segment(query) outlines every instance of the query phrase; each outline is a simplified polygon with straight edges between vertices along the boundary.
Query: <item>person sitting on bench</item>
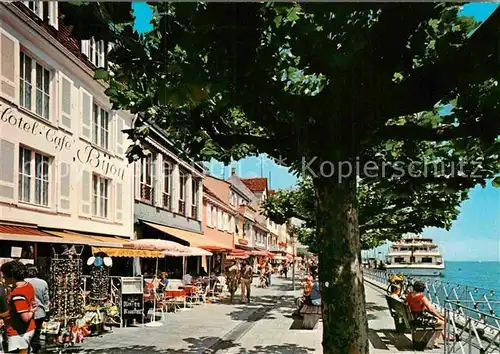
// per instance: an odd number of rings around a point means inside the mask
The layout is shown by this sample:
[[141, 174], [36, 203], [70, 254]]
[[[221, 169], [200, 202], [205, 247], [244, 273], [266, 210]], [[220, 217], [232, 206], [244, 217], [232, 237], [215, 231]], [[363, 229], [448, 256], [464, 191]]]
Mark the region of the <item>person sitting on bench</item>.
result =
[[307, 277], [303, 282], [303, 297], [297, 298], [296, 302], [297, 308], [293, 315], [294, 316], [300, 316], [300, 312], [304, 305], [317, 306], [321, 306], [321, 299], [319, 287], [319, 282], [317, 276], [317, 271], [313, 268], [311, 277]]
[[317, 270], [315, 268], [312, 272], [313, 282], [313, 284], [311, 292], [309, 297], [310, 301], [313, 306], [321, 306], [321, 297], [319, 283]]
[[[444, 325], [445, 319], [444, 315], [440, 314], [432, 303], [427, 298], [424, 293], [426, 287], [424, 282], [416, 281], [413, 285], [413, 291], [407, 295], [406, 301], [411, 311], [419, 324], [425, 327], [433, 327], [435, 330], [433, 341], [434, 348], [439, 348], [438, 342], [439, 336], [441, 333], [444, 340]], [[457, 338], [453, 337], [448, 338], [449, 341], [453, 341]]]

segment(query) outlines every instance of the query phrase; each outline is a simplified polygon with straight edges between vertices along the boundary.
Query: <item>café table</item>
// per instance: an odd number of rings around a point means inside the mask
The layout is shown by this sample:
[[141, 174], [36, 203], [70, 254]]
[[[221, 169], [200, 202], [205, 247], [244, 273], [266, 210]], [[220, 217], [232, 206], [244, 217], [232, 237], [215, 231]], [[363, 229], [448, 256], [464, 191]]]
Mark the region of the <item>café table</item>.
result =
[[186, 306], [186, 291], [182, 289], [167, 289], [165, 292], [165, 297], [174, 299], [177, 298], [182, 298], [183, 300], [183, 308], [184, 310], [188, 310], [188, 308]]
[[194, 285], [182, 285], [178, 287], [181, 289], [185, 291], [186, 295], [189, 295], [187, 296], [194, 294], [196, 291], [196, 286]]

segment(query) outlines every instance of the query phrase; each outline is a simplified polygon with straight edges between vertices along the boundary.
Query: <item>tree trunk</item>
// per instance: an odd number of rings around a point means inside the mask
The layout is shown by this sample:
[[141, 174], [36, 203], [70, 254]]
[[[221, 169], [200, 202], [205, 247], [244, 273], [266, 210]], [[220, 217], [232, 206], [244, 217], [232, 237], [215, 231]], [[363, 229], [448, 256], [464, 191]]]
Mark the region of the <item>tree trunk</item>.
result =
[[317, 200], [318, 226], [320, 251], [319, 258], [319, 277], [321, 288], [323, 312], [323, 350], [325, 354], [368, 354], [368, 326], [365, 308], [365, 298], [361, 266], [360, 241], [357, 214], [356, 185], [356, 174], [343, 178], [341, 182], [334, 178], [320, 178], [315, 181]]

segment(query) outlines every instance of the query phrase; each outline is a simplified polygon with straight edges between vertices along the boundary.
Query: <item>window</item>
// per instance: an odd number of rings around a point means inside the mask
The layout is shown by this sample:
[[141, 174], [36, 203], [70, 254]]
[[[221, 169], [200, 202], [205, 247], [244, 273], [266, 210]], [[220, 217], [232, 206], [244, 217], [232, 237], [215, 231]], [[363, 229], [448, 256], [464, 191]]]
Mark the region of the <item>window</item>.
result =
[[232, 191], [231, 192], [231, 196], [230, 201], [231, 205], [236, 206], [238, 205], [238, 198], [237, 194]]
[[212, 222], [211, 226], [215, 228], [216, 226], [217, 228], [217, 211], [215, 207], [213, 206], [211, 206], [211, 212], [212, 216], [211, 221]]
[[42, 1], [25, 1], [24, 4], [33, 12], [39, 17], [42, 19], [43, 19], [43, 10]]
[[222, 215], [222, 227], [221, 227], [223, 231], [226, 231], [228, 227], [228, 216], [227, 214], [223, 212]]
[[173, 171], [171, 163], [167, 161], [164, 162], [163, 176], [164, 182], [163, 180], [162, 202], [163, 207], [169, 210], [171, 210], [171, 198], [172, 182], [172, 171]]
[[83, 40], [81, 44], [81, 49], [82, 53], [88, 57], [89, 61], [93, 63], [97, 67], [105, 67], [105, 60], [106, 48], [105, 44], [103, 40], [99, 40], [97, 41], [93, 38], [87, 40]]
[[109, 113], [102, 108], [95, 104], [93, 104], [93, 125], [92, 129], [93, 137], [92, 142], [105, 149], [109, 149]]
[[223, 216], [222, 211], [218, 210], [217, 212], [218, 220], [218, 224], [217, 222], [218, 228], [219, 230], [223, 230]]
[[197, 219], [198, 217], [198, 204], [199, 200], [198, 195], [199, 197], [198, 185], [198, 181], [194, 179], [192, 179], [192, 196], [191, 200], [192, 204], [191, 209], [191, 217]]
[[182, 171], [179, 171], [179, 206], [178, 210], [179, 214], [185, 215], [186, 211], [186, 206], [185, 202], [186, 198], [187, 176], [187, 174]]
[[140, 160], [139, 165], [139, 174], [140, 196], [141, 200], [149, 203], [153, 203], [153, 172], [154, 174], [153, 167], [153, 157], [154, 156], [150, 155]]
[[50, 92], [51, 74], [49, 70], [45, 68], [23, 52], [20, 52], [20, 105], [29, 110], [46, 119], [50, 119]]
[[92, 215], [98, 217], [107, 218], [109, 209], [109, 180], [100, 176], [93, 174], [93, 196]]
[[50, 158], [41, 154], [35, 152], [22, 147], [19, 147], [19, 200], [25, 202], [45, 206], [49, 206], [49, 188]]

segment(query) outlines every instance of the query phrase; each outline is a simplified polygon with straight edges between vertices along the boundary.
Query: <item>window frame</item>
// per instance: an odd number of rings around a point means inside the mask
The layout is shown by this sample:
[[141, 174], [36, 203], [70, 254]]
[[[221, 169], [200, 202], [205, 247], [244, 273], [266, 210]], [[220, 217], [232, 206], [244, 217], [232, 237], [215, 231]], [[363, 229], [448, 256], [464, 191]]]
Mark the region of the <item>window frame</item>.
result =
[[200, 198], [199, 197], [199, 182], [197, 179], [193, 178], [191, 180], [191, 217], [194, 219], [198, 219], [198, 207]]
[[[41, 19], [43, 20], [44, 19], [43, 14], [43, 2], [40, 0], [36, 1], [23, 1], [23, 2], [27, 8], [35, 14]], [[33, 3], [34, 6], [33, 10], [30, 6], [30, 3]], [[36, 9], [36, 5], [38, 5], [38, 9]]]
[[[98, 174], [94, 173], [92, 175], [92, 217], [100, 218], [105, 219], [109, 219], [111, 214], [110, 212], [111, 198], [111, 180]], [[102, 190], [102, 181], [105, 185], [105, 194], [103, 197]], [[97, 194], [95, 187], [97, 181]], [[104, 207], [103, 206], [103, 201], [105, 202]]]
[[[155, 192], [154, 183], [154, 156], [155, 155], [151, 154], [147, 156], [138, 161], [139, 165], [139, 174], [138, 178], [139, 188], [139, 199], [145, 203], [154, 204], [154, 190]], [[145, 198], [143, 192], [149, 190], [150, 198]], [[149, 166], [149, 185], [148, 182], [148, 164]], [[149, 162], [150, 163], [144, 163]]]
[[[96, 41], [94, 37], [90, 38], [90, 39], [81, 41], [81, 50], [84, 55], [86, 55], [88, 60], [95, 66], [99, 68], [104, 68], [106, 65], [105, 57], [108, 51], [107, 48], [108, 47], [104, 41], [105, 40], [98, 40]], [[102, 52], [99, 50], [102, 49]]]
[[[17, 172], [18, 194], [18, 201], [24, 203], [46, 208], [50, 208], [52, 204], [52, 195], [51, 191], [53, 167], [52, 169], [53, 157], [35, 150], [21, 145], [20, 144], [18, 154], [18, 168]], [[22, 159], [20, 154], [23, 152], [29, 152], [29, 174], [26, 174], [25, 164], [27, 163], [24, 154]], [[37, 165], [37, 157], [41, 157], [42, 166], [48, 166], [45, 174], [42, 167], [42, 174], [39, 174], [40, 169]], [[28, 199], [25, 198], [24, 185], [25, 178], [29, 179]], [[40, 182], [40, 200], [37, 202], [37, 183]], [[20, 171], [21, 165], [23, 165], [22, 172]]]
[[[92, 105], [92, 133], [92, 143], [107, 151], [110, 151], [110, 137], [111, 129], [110, 112], [94, 101]], [[103, 119], [105, 115], [107, 127], [103, 127]], [[104, 141], [103, 138], [103, 132], [105, 132], [104, 137]]]
[[170, 161], [164, 160], [163, 163], [163, 171], [162, 202], [162, 207], [168, 210], [172, 210], [172, 192], [173, 188], [172, 184], [173, 178], [173, 165]]
[[[19, 105], [23, 108], [27, 110], [46, 121], [52, 121], [51, 117], [53, 101], [53, 90], [54, 74], [52, 69], [49, 69], [47, 65], [36, 59], [29, 53], [21, 49], [19, 52], [19, 97]], [[27, 58], [30, 62], [30, 68], [29, 81], [26, 69]], [[38, 84], [38, 68], [41, 68], [41, 89]], [[40, 94], [41, 98], [41, 104], [40, 113], [38, 110], [37, 99]], [[29, 85], [29, 99], [27, 99], [27, 88]]]
[[217, 208], [213, 205], [211, 205], [212, 222], [212, 226], [213, 228], [217, 228], [218, 224], [218, 219]]
[[187, 191], [187, 187], [188, 173], [182, 170], [179, 170], [179, 192], [178, 209], [178, 213], [182, 215], [186, 215], [187, 210], [186, 205]]

